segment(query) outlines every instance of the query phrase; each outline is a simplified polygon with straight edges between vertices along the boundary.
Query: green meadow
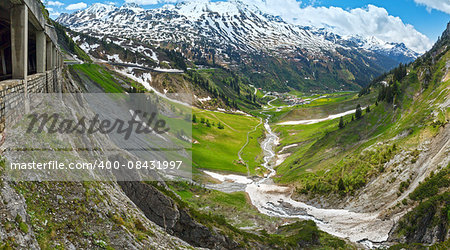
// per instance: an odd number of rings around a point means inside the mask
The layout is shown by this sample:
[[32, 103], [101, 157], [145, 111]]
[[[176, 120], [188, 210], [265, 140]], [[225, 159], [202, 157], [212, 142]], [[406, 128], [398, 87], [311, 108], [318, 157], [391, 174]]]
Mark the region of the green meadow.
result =
[[353, 92], [354, 93], [327, 94], [310, 97], [306, 99], [316, 99], [309, 104], [299, 105], [289, 111], [284, 113], [277, 116], [277, 120], [282, 121], [301, 120], [322, 118], [332, 114], [336, 114], [350, 110], [355, 109], [358, 103], [359, 104], [364, 107], [370, 104], [374, 104], [376, 100], [376, 93], [372, 93], [368, 95], [358, 98], [358, 94]]
[[[259, 143], [264, 137], [264, 129], [258, 118], [236, 114], [232, 114], [194, 109], [193, 112], [197, 121], [192, 125], [194, 142], [193, 147], [193, 167], [199, 169], [205, 169], [246, 174], [255, 174], [255, 170], [259, 165], [262, 160], [262, 151]], [[238, 153], [247, 141], [248, 134], [248, 143], [242, 151], [241, 156], [244, 162], [239, 161]], [[224, 128], [219, 128], [219, 122]]]
[[88, 78], [94, 83], [101, 88], [107, 93], [122, 93], [129, 89], [127, 88], [133, 86], [138, 92], [142, 92], [146, 89], [142, 85], [132, 80], [106, 68], [96, 64], [87, 63], [83, 64], [69, 65], [69, 69], [74, 77], [84, 78]]

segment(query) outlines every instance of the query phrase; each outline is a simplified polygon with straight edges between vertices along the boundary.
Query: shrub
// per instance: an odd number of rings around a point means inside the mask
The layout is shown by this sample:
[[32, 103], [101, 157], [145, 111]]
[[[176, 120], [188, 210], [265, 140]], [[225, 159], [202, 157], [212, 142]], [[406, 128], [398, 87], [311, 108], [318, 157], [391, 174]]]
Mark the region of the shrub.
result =
[[437, 174], [433, 174], [429, 177], [425, 179], [425, 181], [418, 186], [411, 194], [409, 194], [410, 199], [415, 200], [422, 200], [426, 198], [431, 197], [437, 194], [438, 193], [440, 188], [449, 187], [450, 185], [450, 175], [449, 166], [446, 167], [446, 168], [442, 170]]
[[362, 117], [362, 113], [361, 106], [359, 103], [356, 108], [355, 117], [356, 119], [360, 119]]
[[344, 124], [343, 117], [340, 117], [339, 125], [337, 126], [341, 129], [344, 128]]

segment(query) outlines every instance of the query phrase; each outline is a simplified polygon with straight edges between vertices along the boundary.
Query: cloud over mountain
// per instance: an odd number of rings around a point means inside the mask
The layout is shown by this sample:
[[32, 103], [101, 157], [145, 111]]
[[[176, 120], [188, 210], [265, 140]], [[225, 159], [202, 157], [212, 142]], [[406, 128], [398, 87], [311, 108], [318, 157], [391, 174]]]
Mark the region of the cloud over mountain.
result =
[[[387, 42], [403, 43], [408, 47], [416, 51], [421, 53], [430, 48], [432, 44], [428, 37], [417, 31], [412, 25], [406, 24], [398, 17], [395, 17], [389, 14], [386, 9], [372, 5], [362, 8], [358, 8], [347, 10], [337, 7], [312, 7], [314, 6], [301, 7], [300, 3], [294, 0], [285, 0], [281, 1], [275, 0], [244, 0], [247, 4], [251, 4], [257, 6], [265, 12], [282, 17], [285, 21], [296, 24], [308, 26], [310, 25], [321, 28], [328, 28], [337, 33], [343, 35], [351, 35], [372, 36]], [[414, 0], [417, 1], [427, 1], [425, 0]]]
[[68, 5], [66, 8], [66, 10], [76, 10], [83, 9], [87, 7], [87, 4], [83, 2], [78, 2], [80, 3], [72, 4]]

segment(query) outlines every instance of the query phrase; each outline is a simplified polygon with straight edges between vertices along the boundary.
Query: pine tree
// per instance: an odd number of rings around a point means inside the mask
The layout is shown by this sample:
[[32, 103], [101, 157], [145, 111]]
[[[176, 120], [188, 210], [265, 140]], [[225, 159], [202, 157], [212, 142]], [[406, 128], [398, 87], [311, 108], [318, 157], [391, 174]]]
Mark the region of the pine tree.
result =
[[389, 103], [391, 103], [393, 100], [394, 95], [393, 94], [391, 86], [390, 86], [388, 87], [387, 87], [386, 91], [386, 95], [385, 100]]
[[399, 94], [400, 90], [399, 92], [399, 83], [397, 80], [392, 86], [392, 93], [394, 96]]
[[338, 185], [338, 190], [341, 191], [345, 191], [345, 185], [341, 177], [338, 182], [338, 183], [337, 187]]
[[370, 111], [370, 106], [367, 106], [366, 111], [366, 113], [370, 113], [371, 109]]
[[192, 118], [192, 122], [195, 123], [197, 123], [197, 118], [195, 114], [194, 114]]
[[359, 103], [356, 108], [355, 117], [356, 119], [360, 119], [362, 117], [362, 113], [361, 106]]
[[382, 86], [379, 92], [378, 96], [377, 101], [381, 101], [385, 99], [386, 95], [386, 88], [388, 87]]
[[339, 125], [337, 126], [341, 129], [344, 128], [344, 122], [343, 117], [340, 117]]

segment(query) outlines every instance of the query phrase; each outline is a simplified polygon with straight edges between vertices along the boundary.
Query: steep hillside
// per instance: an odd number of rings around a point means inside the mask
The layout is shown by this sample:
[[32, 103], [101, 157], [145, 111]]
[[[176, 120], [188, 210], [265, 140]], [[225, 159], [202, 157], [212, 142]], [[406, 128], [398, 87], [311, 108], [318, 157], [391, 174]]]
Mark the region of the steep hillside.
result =
[[[378, 99], [368, 103], [362, 99], [356, 99], [354, 103], [364, 107], [354, 115], [345, 115], [340, 123], [337, 119], [306, 125], [276, 125], [275, 131], [280, 132], [281, 140], [277, 150], [287, 153], [287, 158], [277, 169], [278, 181], [296, 186], [297, 190], [297, 198], [316, 206], [348, 209], [361, 212], [377, 212], [384, 218], [400, 218], [408, 208], [418, 207], [403, 217], [395, 232], [398, 241], [432, 244], [448, 239], [448, 221], [445, 217], [448, 212], [448, 183], [437, 182], [433, 174], [446, 178], [446, 168], [450, 161], [450, 130], [448, 125], [450, 118], [450, 38], [450, 25], [433, 48], [415, 62], [406, 66], [400, 66], [372, 85], [365, 93]], [[301, 114], [290, 112], [281, 121], [305, 116], [305, 111]], [[325, 104], [317, 109], [330, 112]], [[431, 189], [430, 197], [422, 196]], [[423, 215], [424, 210], [429, 210], [429, 215]], [[425, 180], [428, 184], [419, 184]]]
[[[64, 51], [66, 56], [65, 60], [67, 61], [73, 59], [76, 61], [92, 62], [92, 61], [88, 54], [83, 50], [67, 35], [66, 30], [63, 26], [56, 22], [52, 21], [53, 24], [55, 28], [58, 38], [58, 42], [62, 50]], [[71, 56], [68, 59], [67, 56]]]
[[131, 79], [135, 82], [132, 92], [157, 92], [163, 95], [177, 93], [192, 94], [192, 99], [187, 102], [192, 102], [195, 106], [210, 109], [221, 108], [227, 110], [249, 110], [259, 107], [259, 101], [253, 93], [255, 89], [250, 86], [251, 79], [220, 66], [211, 67], [203, 66], [197, 66], [188, 61], [182, 54], [173, 50], [158, 48], [132, 39], [125, 45], [121, 45], [125, 40], [117, 37], [107, 38], [101, 38], [73, 31], [60, 25], [55, 22], [59, 40], [66, 56], [66, 61], [70, 64], [90, 63], [92, 65], [80, 66], [69, 66], [73, 68], [99, 67], [104, 68], [112, 74]]
[[[192, 247], [187, 243], [171, 235], [156, 223], [150, 220], [126, 195], [117, 182], [72, 181], [11, 181], [12, 175], [8, 170], [10, 161], [31, 157], [37, 161], [42, 160], [41, 156], [48, 159], [69, 160], [89, 162], [95, 160], [105, 160], [109, 157], [123, 157], [130, 159], [130, 154], [120, 149], [106, 136], [66, 135], [60, 137], [51, 133], [46, 134], [47, 141], [41, 137], [38, 141], [46, 145], [53, 150], [42, 150], [35, 154], [26, 154], [14, 150], [17, 144], [26, 146], [30, 139], [23, 130], [27, 125], [26, 118], [17, 120], [15, 126], [8, 127], [8, 139], [4, 140], [2, 146], [2, 159], [0, 163], [0, 209], [2, 213], [0, 221], [0, 248], [5, 249], [39, 249], [68, 248], [82, 248], [131, 249], [151, 247], [168, 249]], [[80, 88], [74, 85], [70, 75], [65, 69], [62, 81], [65, 103], [57, 106], [33, 106], [35, 112], [50, 112], [63, 109], [66, 118], [78, 119], [66, 105], [77, 98]], [[61, 152], [61, 145], [66, 143], [72, 147], [81, 139], [93, 144], [101, 145], [101, 152], [92, 153], [85, 150], [65, 150]], [[56, 150], [60, 153], [50, 157]], [[107, 151], [113, 147], [118, 150]], [[52, 98], [46, 95], [47, 100]]]

